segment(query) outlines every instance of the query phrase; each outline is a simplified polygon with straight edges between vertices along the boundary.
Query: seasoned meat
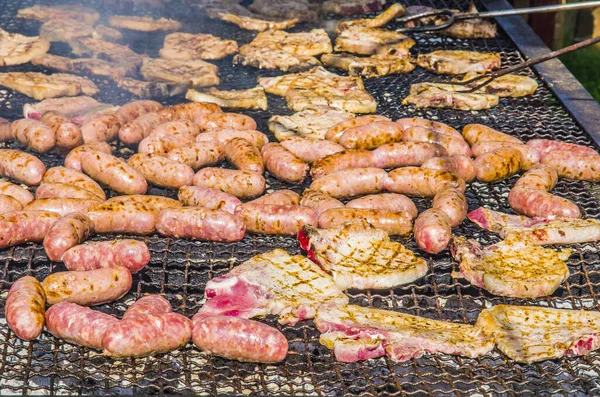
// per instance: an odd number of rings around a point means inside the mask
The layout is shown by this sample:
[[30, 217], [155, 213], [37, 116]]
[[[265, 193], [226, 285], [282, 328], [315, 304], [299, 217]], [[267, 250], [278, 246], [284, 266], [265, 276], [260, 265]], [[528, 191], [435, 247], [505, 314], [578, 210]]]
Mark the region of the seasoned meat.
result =
[[49, 6], [35, 5], [32, 7], [18, 10], [17, 18], [31, 19], [45, 22], [53, 19], [72, 20], [76, 20], [81, 21], [91, 26], [95, 24], [100, 17], [99, 13], [95, 10], [76, 4], [62, 4], [64, 5]]
[[463, 93], [446, 90], [445, 87], [440, 88], [438, 85], [430, 83], [418, 83], [412, 85], [410, 89], [410, 94], [402, 100], [402, 105], [413, 105], [418, 108], [448, 108], [458, 110], [481, 110], [490, 108], [498, 105], [499, 99], [497, 95], [473, 93]]
[[151, 82], [136, 80], [132, 78], [121, 78], [116, 80], [117, 86], [122, 89], [128, 91], [141, 98], [166, 98], [183, 94], [192, 86], [192, 81], [182, 82]]
[[34, 72], [10, 72], [8, 73], [0, 73], [0, 85], [13, 89], [37, 100], [65, 96], [75, 96], [82, 93], [86, 95], [94, 95], [100, 91], [95, 84], [86, 78], [69, 74], [57, 73], [50, 75]]
[[[483, 19], [469, 19], [467, 20], [456, 20], [449, 28], [432, 32], [434, 34], [444, 35], [456, 38], [470, 39], [485, 38], [494, 38], [496, 35], [496, 24]], [[406, 25], [410, 27], [417, 26], [430, 25], [432, 26], [439, 25], [447, 21], [447, 17], [426, 17], [416, 21], [412, 21]], [[406, 16], [414, 15], [426, 12], [436, 11], [434, 8], [425, 6], [410, 6], [406, 8]], [[467, 13], [474, 13], [479, 12], [472, 4]], [[461, 13], [457, 10], [451, 10], [459, 14]]]
[[298, 56], [279, 49], [253, 46], [254, 45], [244, 45], [240, 48], [240, 52], [234, 58], [234, 63], [246, 66], [250, 66], [261, 69], [278, 69], [284, 72], [300, 72], [314, 67], [320, 65], [318, 59], [312, 56]]
[[154, 19], [150, 17], [115, 15], [109, 17], [109, 24], [114, 27], [146, 32], [151, 32], [165, 30], [177, 30], [181, 28], [181, 23], [171, 19], [162, 18], [158, 19]]
[[360, 14], [381, 11], [387, 0], [326, 0], [321, 7], [322, 12], [327, 13], [332, 13], [345, 16], [349, 15]]
[[141, 69], [141, 73], [148, 81], [155, 81], [181, 83], [186, 83], [191, 81], [193, 86], [209, 86], [219, 84], [218, 67], [199, 59], [187, 61], [180, 61], [161, 59], [156, 59], [146, 58]]
[[233, 40], [224, 40], [209, 34], [194, 34], [178, 32], [169, 34], [165, 37], [163, 47], [159, 53], [161, 57], [166, 59], [181, 60], [205, 59], [210, 60], [221, 59], [238, 51], [237, 43]]
[[338, 52], [347, 52], [364, 55], [372, 55], [388, 46], [393, 46], [397, 52], [401, 52], [407, 56], [409, 55], [408, 50], [416, 44], [412, 39], [400, 33], [383, 29], [371, 28], [367, 28], [360, 26], [354, 26], [342, 31], [335, 41], [334, 50]]
[[273, 18], [279, 18], [292, 19], [297, 18], [301, 21], [308, 22], [316, 20], [318, 16], [315, 10], [316, 7], [307, 0], [254, 0], [249, 7], [251, 11], [261, 15]]
[[36, 36], [31, 37], [22, 35], [17, 33], [10, 33], [0, 28], [0, 66], [4, 66], [17, 65], [29, 62], [34, 58], [44, 54], [50, 49], [50, 44], [47, 39]]
[[308, 32], [290, 33], [279, 30], [268, 31], [259, 33], [250, 44], [251, 46], [283, 50], [284, 51], [297, 56], [314, 56], [326, 53], [332, 53], [332, 48], [331, 41], [324, 29], [314, 29]]
[[354, 115], [351, 113], [326, 106], [307, 107], [307, 108], [290, 116], [283, 116], [277, 115], [270, 118], [268, 124], [270, 131], [274, 133], [275, 137], [280, 141], [297, 136], [313, 139], [324, 139], [328, 130], [334, 126], [346, 120], [353, 119]]
[[104, 57], [113, 62], [123, 64], [130, 66], [137, 66], [141, 65], [145, 57], [144, 55], [137, 54], [127, 46], [91, 37], [70, 39], [68, 43], [71, 47], [74, 55], [82, 56]]
[[383, 12], [372, 18], [345, 20], [338, 22], [336, 29], [336, 33], [339, 33], [346, 29], [353, 27], [372, 28], [380, 28], [387, 24], [397, 17], [404, 15], [405, 10], [404, 6], [399, 3], [394, 3]]
[[243, 29], [259, 31], [263, 31], [271, 29], [286, 29], [292, 27], [298, 23], [299, 19], [295, 17], [289, 19], [273, 18], [253, 13], [246, 8], [238, 4], [226, 4], [219, 2], [218, 4], [214, 4], [205, 8], [206, 14], [211, 18], [218, 19], [236, 24]]
[[43, 24], [40, 28], [40, 36], [48, 41], [53, 42], [61, 41], [66, 42], [74, 38], [79, 37], [91, 36], [94, 31], [94, 26], [85, 22], [74, 19], [51, 19]]
[[254, 88], [242, 90], [219, 90], [215, 88], [210, 88], [201, 92], [194, 89], [187, 90], [186, 99], [197, 102], [206, 102], [215, 103], [223, 108], [246, 109], [256, 109], [267, 110], [267, 98], [264, 89], [259, 86]]
[[389, 56], [384, 53], [374, 55], [370, 57], [359, 57], [348, 54], [325, 54], [320, 58], [324, 65], [341, 69], [346, 70], [350, 76], [362, 76], [367, 78], [383, 76], [394, 74], [407, 73], [415, 69], [415, 65], [411, 59], [405, 57]]
[[484, 73], [489, 72], [500, 67], [501, 63], [500, 55], [495, 53], [483, 53], [470, 51], [450, 50], [439, 50], [426, 54], [419, 54], [417, 61], [418, 65], [423, 68], [439, 74], [446, 74], [455, 75], [473, 72], [480, 73]]

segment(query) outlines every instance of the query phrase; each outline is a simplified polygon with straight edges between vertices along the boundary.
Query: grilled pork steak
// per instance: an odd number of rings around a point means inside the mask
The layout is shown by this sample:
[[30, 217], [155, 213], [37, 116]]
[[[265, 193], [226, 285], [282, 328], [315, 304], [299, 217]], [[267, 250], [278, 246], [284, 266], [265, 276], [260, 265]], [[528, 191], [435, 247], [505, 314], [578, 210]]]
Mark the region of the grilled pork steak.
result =
[[94, 95], [99, 92], [98, 87], [91, 81], [83, 77], [61, 73], [57, 73], [50, 75], [34, 72], [10, 72], [8, 73], [0, 73], [0, 85], [4, 86], [22, 93], [37, 100], [65, 96], [75, 96], [82, 93], [86, 95]]
[[160, 58], [179, 60], [206, 59], [210, 60], [221, 59], [238, 51], [237, 43], [233, 40], [224, 40], [209, 34], [194, 34], [178, 32], [169, 34], [165, 37], [163, 47], [160, 51]]
[[345, 111], [326, 106], [315, 106], [308, 107], [301, 111], [289, 116], [285, 116], [277, 115], [270, 118], [268, 123], [269, 129], [275, 136], [280, 141], [298, 136], [311, 139], [324, 139], [328, 130], [334, 126], [344, 121], [355, 118], [353, 114]]
[[0, 28], [0, 66], [4, 66], [17, 65], [29, 62], [31, 59], [44, 54], [49, 50], [50, 44], [47, 40], [38, 36], [30, 37], [15, 33], [10, 33]]

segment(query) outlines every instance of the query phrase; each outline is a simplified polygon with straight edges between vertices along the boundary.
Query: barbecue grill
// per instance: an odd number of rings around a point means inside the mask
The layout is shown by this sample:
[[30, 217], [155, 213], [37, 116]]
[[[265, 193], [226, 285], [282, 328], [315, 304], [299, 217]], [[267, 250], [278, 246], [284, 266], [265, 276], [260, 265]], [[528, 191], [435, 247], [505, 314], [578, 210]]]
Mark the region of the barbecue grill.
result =
[[[269, 365], [237, 362], [206, 355], [190, 343], [184, 349], [155, 357], [115, 360], [88, 349], [58, 340], [45, 331], [36, 342], [21, 342], [8, 328], [2, 313], [0, 317], [0, 394], [148, 394], [163, 393], [297, 395], [546, 395], [553, 394], [588, 395], [600, 394], [600, 350], [581, 357], [571, 357], [527, 365], [515, 363], [496, 351], [475, 360], [447, 355], [428, 355], [398, 364], [386, 358], [353, 363], [340, 363], [318, 340], [320, 335], [310, 320], [292, 326], [279, 326], [273, 317], [263, 320], [283, 331], [289, 342], [289, 355], [283, 363]], [[434, 75], [420, 68], [409, 74], [365, 80], [365, 87], [379, 102], [378, 112], [393, 119], [404, 117], [423, 117], [444, 122], [458, 129], [469, 123], [481, 123], [526, 140], [537, 138], [557, 139], [590, 146], [600, 142], [600, 108], [557, 60], [526, 71], [541, 84], [533, 96], [501, 99], [497, 108], [476, 112], [433, 109], [420, 110], [399, 105], [411, 84], [435, 79]], [[571, 275], [551, 297], [524, 300], [497, 297], [449, 275], [458, 268], [447, 250], [435, 257], [421, 252], [411, 238], [398, 240], [427, 260], [430, 270], [424, 279], [391, 290], [349, 291], [350, 303], [405, 312], [441, 320], [473, 323], [482, 308], [502, 303], [593, 310], [600, 310], [600, 243], [573, 245], [575, 253], [568, 262]], [[247, 235], [242, 242], [230, 244], [171, 239], [155, 235], [144, 238], [153, 253], [150, 264], [134, 277], [133, 290], [117, 302], [96, 307], [100, 310], [120, 317], [130, 303], [147, 292], [164, 294], [177, 312], [191, 317], [201, 306], [206, 282], [257, 254], [280, 247], [295, 255], [301, 252], [295, 238]], [[503, 18], [497, 38], [488, 40], [462, 40], [426, 34], [414, 34], [417, 51], [427, 52], [442, 48], [499, 52], [504, 65], [513, 65], [546, 49], [519, 17]], [[7, 290], [21, 276], [32, 275], [41, 280], [51, 272], [65, 270], [62, 264], [49, 262], [41, 245], [31, 243], [0, 251], [2, 297], [0, 309], [3, 314]], [[224, 22], [206, 19], [183, 2], [172, 0], [163, 11], [145, 9], [135, 15], [165, 16], [184, 22], [184, 31], [210, 33], [245, 44], [255, 35]], [[466, 190], [470, 211], [481, 206], [510, 213], [506, 197], [516, 178], [492, 184], [471, 183]], [[554, 192], [579, 204], [584, 217], [600, 218], [600, 186], [583, 182], [560, 180]], [[230, 57], [215, 63], [219, 66], [223, 89], [254, 87], [257, 77], [280, 73], [233, 66]], [[0, 0], [0, 28], [28, 35], [38, 35], [39, 23], [15, 19], [17, 9], [32, 5], [34, 1]], [[165, 34], [126, 32], [123, 41], [137, 52], [157, 57]], [[22, 105], [34, 100], [0, 87], [0, 115], [12, 120], [22, 116]], [[291, 114], [282, 98], [269, 95], [269, 111], [244, 111], [256, 120], [261, 131], [267, 132], [267, 119], [274, 114]], [[105, 79], [92, 77], [102, 90], [96, 97], [103, 102], [123, 104], [135, 99]], [[497, 242], [498, 238], [465, 221], [454, 233], [475, 238], [485, 245]], [[467, 0], [428, 0], [422, 4], [440, 8], [468, 8]], [[300, 193], [308, 184], [290, 186], [268, 175], [268, 191], [288, 188]], [[480, 9], [499, 9], [507, 6], [504, 0], [486, 0], [475, 5]], [[52, 153], [39, 156], [49, 166], [62, 165], [63, 155]], [[131, 10], [111, 9], [98, 0], [88, 5], [106, 13], [127, 13]], [[67, 55], [71, 52], [65, 43], [52, 43], [51, 54]], [[2, 69], [10, 71], [52, 71], [27, 64]], [[175, 197], [177, 191], [153, 188], [148, 193]], [[430, 201], [416, 199], [420, 211], [428, 207]], [[317, 24], [296, 26], [292, 32], [314, 28]], [[166, 100], [165, 105], [185, 101], [180, 97]], [[117, 147], [125, 158], [132, 153], [128, 149]], [[99, 239], [120, 237], [114, 235], [93, 237]]]

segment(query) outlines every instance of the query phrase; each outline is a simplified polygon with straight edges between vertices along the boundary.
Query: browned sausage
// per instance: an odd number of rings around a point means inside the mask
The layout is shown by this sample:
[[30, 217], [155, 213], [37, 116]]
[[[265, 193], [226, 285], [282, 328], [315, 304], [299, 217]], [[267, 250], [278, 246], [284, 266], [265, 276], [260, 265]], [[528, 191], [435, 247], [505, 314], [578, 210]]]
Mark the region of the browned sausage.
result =
[[472, 146], [480, 142], [492, 141], [497, 142], [505, 142], [517, 144], [523, 144], [523, 142], [517, 138], [480, 124], [469, 124], [463, 128], [462, 134], [465, 140]]
[[349, 128], [343, 132], [339, 139], [339, 144], [349, 149], [374, 149], [384, 144], [395, 142], [399, 141], [403, 139], [403, 130], [401, 126], [391, 121], [377, 121], [365, 125]]
[[0, 230], [3, 230], [0, 234], [0, 249], [28, 242], [41, 242], [52, 226], [61, 216], [53, 212], [45, 211], [25, 210], [7, 213], [0, 215]]
[[268, 143], [263, 146], [261, 152], [265, 167], [269, 172], [279, 179], [291, 183], [301, 183], [306, 177], [310, 166], [294, 155], [279, 143]]
[[312, 163], [332, 154], [345, 150], [344, 147], [336, 143], [326, 140], [318, 140], [299, 137], [291, 137], [281, 142], [284, 147], [300, 159], [308, 163]]
[[2, 214], [15, 211], [20, 211], [23, 209], [23, 205], [16, 199], [14, 197], [3, 194], [0, 194], [0, 214]]
[[1, 117], [0, 118], [0, 142], [10, 141], [10, 140], [14, 139], [14, 135], [13, 137], [10, 127], [11, 123], [7, 120]]
[[385, 231], [390, 235], [408, 235], [412, 229], [412, 219], [408, 214], [373, 209], [351, 208], [333, 208], [322, 212], [319, 216], [319, 228], [331, 228], [336, 227], [346, 222], [364, 219], [376, 227]]
[[169, 121], [161, 124], [157, 126], [150, 132], [149, 137], [158, 137], [180, 135], [188, 135], [197, 136], [200, 132], [198, 127], [193, 121], [184, 119], [179, 119], [177, 120]]
[[313, 179], [316, 179], [324, 175], [330, 174], [334, 172], [348, 169], [376, 167], [376, 164], [374, 154], [376, 152], [363, 149], [350, 149], [338, 152], [325, 157], [313, 163], [310, 172]]
[[424, 142], [399, 142], [383, 145], [373, 151], [374, 165], [375, 167], [387, 169], [409, 166], [419, 166], [429, 159], [435, 157], [447, 155], [447, 151], [440, 145]]
[[55, 213], [61, 216], [76, 212], [85, 213], [90, 208], [99, 204], [102, 201], [96, 199], [62, 198], [45, 198], [43, 199], [35, 200], [24, 206], [24, 210], [29, 211], [47, 211]]
[[164, 108], [158, 111], [160, 113], [172, 113], [174, 119], [178, 119], [195, 120], [199, 117], [209, 114], [216, 114], [223, 113], [219, 105], [213, 103], [199, 102], [190, 102], [188, 103], [178, 104]]
[[180, 207], [181, 203], [177, 200], [162, 196], [150, 195], [126, 195], [122, 196], [115, 196], [106, 201], [106, 203], [140, 203], [148, 207], [159, 211], [166, 208], [176, 207]]
[[144, 177], [137, 171], [123, 160], [112, 155], [97, 151], [90, 151], [81, 154], [81, 166], [84, 173], [115, 191], [124, 194], [144, 194], [147, 190], [147, 183]]
[[451, 220], [445, 212], [437, 209], [428, 209], [419, 215], [415, 221], [414, 230], [415, 239], [419, 247], [427, 253], [436, 254], [444, 250], [449, 244], [451, 236]]
[[197, 124], [201, 131], [205, 131], [222, 129], [245, 130], [255, 130], [257, 126], [255, 121], [250, 117], [245, 115], [234, 113], [207, 113], [193, 120]]
[[193, 185], [207, 187], [223, 191], [239, 198], [254, 198], [260, 195], [264, 192], [266, 182], [263, 176], [257, 173], [245, 171], [216, 168], [209, 167], [199, 170], [196, 174], [193, 181]]
[[260, 150], [252, 143], [242, 138], [233, 138], [224, 145], [224, 154], [228, 162], [240, 170], [255, 172], [262, 174], [264, 171], [264, 165]]
[[402, 118], [395, 121], [397, 123], [401, 125], [404, 130], [413, 127], [422, 127], [441, 134], [462, 138], [462, 135], [455, 129], [446, 124], [439, 122], [434, 121], [420, 118]]
[[158, 211], [154, 208], [139, 202], [107, 202], [89, 208], [87, 214], [93, 222], [95, 226], [95, 232], [100, 233], [126, 233], [142, 235], [151, 234], [155, 229], [156, 218]]
[[441, 170], [436, 170], [414, 167], [406, 167], [393, 170], [388, 173], [388, 177], [384, 186], [386, 190], [397, 193], [425, 197], [432, 197], [440, 191], [450, 188], [457, 188], [464, 192], [465, 188], [465, 182], [456, 176]]
[[150, 134], [151, 131], [160, 124], [173, 120], [174, 114], [167, 112], [160, 113], [157, 111], [155, 112], [150, 112], [142, 115], [136, 119], [124, 125], [119, 129], [118, 136], [121, 142], [127, 145], [135, 145], [139, 143]]
[[527, 145], [508, 142], [494, 141], [477, 142], [472, 148], [472, 152], [475, 157], [495, 151], [502, 148], [515, 148], [521, 152], [522, 160], [522, 166], [523, 170], [529, 170], [541, 161], [541, 153], [536, 149]]
[[36, 152], [43, 153], [47, 152], [55, 147], [55, 135], [53, 130], [47, 125], [41, 121], [32, 119], [20, 119], [15, 121], [11, 125], [11, 133], [18, 142]]
[[43, 182], [36, 190], [36, 199], [38, 200], [48, 198], [73, 198], [95, 200], [101, 200], [98, 196], [87, 190], [74, 186], [61, 183], [47, 183]]
[[467, 183], [473, 181], [477, 175], [477, 171], [473, 162], [469, 157], [461, 156], [445, 156], [443, 157], [434, 157], [424, 162], [421, 166], [423, 168], [442, 170], [446, 171], [462, 179]]
[[338, 200], [328, 195], [315, 190], [309, 189], [305, 189], [301, 197], [300, 205], [306, 206], [312, 208], [316, 211], [318, 215], [327, 210], [333, 208], [340, 208], [344, 207], [344, 204]]
[[46, 170], [45, 165], [36, 157], [30, 154], [18, 150], [8, 149], [0, 149], [0, 176], [4, 176], [10, 178], [27, 185], [38, 185], [41, 181]]
[[148, 264], [150, 260], [150, 252], [147, 246], [144, 242], [130, 239], [123, 239], [119, 240], [90, 242], [72, 247], [63, 254], [62, 260], [68, 270], [77, 271], [92, 270], [102, 268], [109, 268], [117, 266], [122, 266], [128, 269], [132, 274], [136, 273]]
[[442, 211], [448, 215], [450, 222], [450, 226], [453, 228], [461, 224], [467, 216], [468, 208], [468, 204], [465, 195], [461, 190], [454, 188], [450, 188], [439, 192], [434, 196], [432, 208]]
[[598, 152], [591, 148], [581, 145], [558, 141], [554, 140], [542, 139], [532, 139], [534, 140], [529, 140], [526, 144], [528, 147], [536, 149], [542, 156], [544, 156], [552, 151], [559, 150], [564, 151], [568, 151], [572, 153], [587, 154], [598, 154]]
[[471, 157], [471, 150], [468, 143], [461, 137], [457, 137], [438, 133], [422, 127], [412, 127], [403, 131], [402, 138], [403, 141], [418, 142], [425, 142], [440, 145], [444, 147], [450, 156], [462, 156]]
[[101, 114], [93, 117], [81, 126], [81, 132], [83, 137], [83, 141], [87, 144], [93, 142], [108, 142], [117, 138], [121, 126], [118, 118], [113, 114]]
[[176, 162], [156, 154], [136, 153], [128, 159], [128, 164], [141, 174], [149, 183], [158, 186], [170, 188], [178, 188], [182, 186], [191, 185], [195, 174], [193, 169], [187, 165]]
[[117, 118], [122, 126], [136, 119], [142, 115], [148, 113], [157, 111], [162, 108], [161, 104], [155, 101], [149, 100], [140, 100], [136, 101], [133, 101], [122, 106], [114, 113]]
[[287, 189], [283, 189], [266, 194], [247, 203], [258, 204], [262, 204], [285, 205], [299, 205], [300, 195], [293, 191]]
[[305, 224], [317, 226], [318, 222], [318, 215], [312, 208], [298, 205], [290, 205], [258, 204], [247, 203], [238, 206], [235, 213], [243, 219], [246, 226], [246, 230], [255, 233], [274, 235], [295, 235]]
[[19, 186], [7, 181], [0, 180], [0, 193], [14, 198], [20, 202], [22, 206], [23, 206], [34, 200], [34, 196], [27, 190]]
[[70, 169], [81, 172], [81, 156], [85, 153], [91, 151], [99, 151], [104, 153], [111, 154], [112, 152], [112, 147], [108, 143], [104, 142], [94, 142], [79, 146], [74, 149], [65, 157], [64, 166]]
[[156, 221], [156, 228], [158, 233], [165, 236], [180, 238], [187, 238], [210, 241], [230, 242], [239, 241], [243, 238], [246, 230], [243, 220], [239, 217], [228, 212], [216, 210], [211, 210], [200, 207], [181, 207], [166, 209], [160, 212]]
[[94, 229], [94, 225], [90, 218], [85, 215], [78, 213], [73, 213], [67, 215], [55, 222], [48, 232], [43, 242], [44, 249], [48, 257], [51, 261], [61, 261], [64, 253], [71, 248], [87, 240], [91, 233]]
[[337, 143], [344, 132], [350, 128], [357, 127], [371, 123], [381, 121], [390, 121], [390, 119], [386, 117], [379, 115], [366, 115], [349, 119], [341, 122], [330, 128], [325, 135], [325, 139]]
[[44, 291], [40, 282], [32, 276], [26, 276], [17, 280], [12, 286], [8, 292], [5, 303], [5, 316], [7, 324], [17, 337], [27, 341], [35, 339], [41, 334], [44, 326], [45, 304], [46, 300]]
[[267, 136], [261, 132], [253, 130], [244, 130], [240, 131], [232, 130], [216, 130], [199, 134], [196, 138], [197, 142], [206, 141], [218, 142], [224, 145], [228, 141], [234, 138], [242, 138], [251, 142], [260, 149], [268, 142]]
[[382, 191], [387, 179], [387, 173], [383, 170], [379, 168], [354, 168], [335, 172], [321, 177], [313, 181], [310, 186], [310, 189], [319, 191], [335, 198], [348, 197], [365, 194], [378, 193]]
[[138, 152], [141, 153], [157, 154], [165, 156], [172, 150], [181, 147], [192, 145], [195, 141], [194, 135], [189, 134], [182, 134], [167, 136], [148, 136], [141, 141], [138, 146]]
[[347, 208], [356, 208], [373, 209], [408, 214], [412, 220], [417, 216], [418, 211], [413, 201], [409, 198], [401, 194], [393, 193], [383, 193], [379, 194], [375, 194], [365, 196], [349, 201], [346, 205]]
[[186, 206], [198, 206], [213, 210], [222, 210], [234, 214], [237, 206], [241, 205], [241, 201], [236, 197], [230, 194], [214, 189], [201, 186], [184, 186], [179, 189], [178, 198], [181, 203]]
[[52, 167], [45, 172], [43, 179], [43, 183], [59, 183], [71, 185], [88, 191], [92, 193], [102, 200], [106, 200], [106, 196], [103, 190], [93, 179], [82, 173], [65, 167]]
[[543, 156], [542, 163], [554, 167], [560, 177], [577, 180], [582, 180], [592, 182], [600, 182], [600, 155], [596, 154], [585, 154], [569, 151], [555, 150]]
[[225, 158], [224, 149], [222, 144], [218, 142], [206, 141], [201, 141], [190, 145], [176, 148], [168, 152], [167, 157], [172, 160], [189, 166], [196, 171], [203, 167], [215, 165]]
[[523, 163], [521, 153], [518, 149], [508, 147], [507, 148], [503, 148], [479, 156], [475, 159], [474, 163], [477, 170], [477, 180], [484, 182], [494, 182], [509, 178], [517, 173], [522, 167]]
[[75, 124], [71, 122], [69, 118], [57, 112], [50, 111], [45, 113], [41, 116], [40, 120], [49, 126], [53, 131], [55, 135], [56, 146], [61, 149], [65, 149], [69, 150], [83, 144], [83, 136], [79, 127]]

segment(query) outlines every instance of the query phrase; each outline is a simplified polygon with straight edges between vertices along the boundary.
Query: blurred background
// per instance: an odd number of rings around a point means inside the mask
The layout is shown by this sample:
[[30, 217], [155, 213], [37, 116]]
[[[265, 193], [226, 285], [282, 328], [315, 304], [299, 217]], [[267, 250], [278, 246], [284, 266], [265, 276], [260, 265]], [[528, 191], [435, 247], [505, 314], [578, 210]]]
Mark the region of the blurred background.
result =
[[[594, 36], [600, 36], [600, 8], [556, 13], [550, 13], [524, 16], [528, 23], [549, 47], [553, 49], [559, 49]], [[560, 58], [561, 60], [571, 72], [594, 97], [600, 103], [600, 43], [594, 46], [588, 47], [566, 55]], [[573, 0], [508, 0], [517, 8], [578, 2]]]

